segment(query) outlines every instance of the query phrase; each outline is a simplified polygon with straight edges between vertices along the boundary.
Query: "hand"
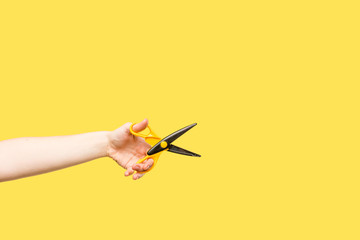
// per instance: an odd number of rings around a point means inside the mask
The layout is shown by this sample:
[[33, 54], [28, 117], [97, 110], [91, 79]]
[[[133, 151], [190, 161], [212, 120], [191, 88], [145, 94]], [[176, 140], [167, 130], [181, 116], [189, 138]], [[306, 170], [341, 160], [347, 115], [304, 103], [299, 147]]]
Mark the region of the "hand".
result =
[[[136, 171], [145, 171], [149, 169], [154, 163], [153, 159], [148, 159], [143, 162], [144, 163], [136, 164], [137, 160], [144, 158], [151, 147], [143, 138], [135, 136], [131, 134], [129, 129], [132, 123], [127, 123], [119, 128], [109, 133], [109, 142], [107, 152], [109, 157], [113, 159], [122, 167], [126, 169], [125, 176], [130, 176]], [[148, 120], [144, 119], [143, 121], [133, 126], [133, 130], [136, 132], [140, 132], [146, 128], [148, 124]], [[133, 176], [134, 181], [140, 178], [145, 174], [136, 173]]]

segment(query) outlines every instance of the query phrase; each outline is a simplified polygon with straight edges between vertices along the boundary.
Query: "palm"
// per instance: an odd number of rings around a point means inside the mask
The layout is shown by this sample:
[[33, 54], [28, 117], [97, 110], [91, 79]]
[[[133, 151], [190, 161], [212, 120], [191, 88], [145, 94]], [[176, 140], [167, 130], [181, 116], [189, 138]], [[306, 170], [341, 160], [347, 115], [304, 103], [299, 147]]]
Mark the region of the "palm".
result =
[[[140, 158], [141, 159], [145, 157], [147, 152], [151, 147], [148, 143], [146, 143], [144, 139], [135, 136], [130, 133], [129, 128], [132, 123], [127, 123], [121, 127], [110, 133], [109, 140], [108, 155], [118, 163], [119, 165], [127, 170], [125, 174], [127, 176], [133, 173], [133, 169], [132, 168]], [[149, 163], [145, 166], [148, 167]], [[139, 177], [143, 176], [139, 174]], [[145, 126], [146, 128], [147, 122]]]

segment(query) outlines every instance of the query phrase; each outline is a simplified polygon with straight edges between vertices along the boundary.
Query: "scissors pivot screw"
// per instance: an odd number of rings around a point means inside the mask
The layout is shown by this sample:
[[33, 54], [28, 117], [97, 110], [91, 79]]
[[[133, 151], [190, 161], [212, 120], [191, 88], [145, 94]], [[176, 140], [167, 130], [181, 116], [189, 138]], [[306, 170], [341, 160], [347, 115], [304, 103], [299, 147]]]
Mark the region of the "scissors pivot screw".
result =
[[160, 146], [163, 148], [166, 148], [168, 144], [166, 143], [168, 142], [165, 141], [161, 142]]

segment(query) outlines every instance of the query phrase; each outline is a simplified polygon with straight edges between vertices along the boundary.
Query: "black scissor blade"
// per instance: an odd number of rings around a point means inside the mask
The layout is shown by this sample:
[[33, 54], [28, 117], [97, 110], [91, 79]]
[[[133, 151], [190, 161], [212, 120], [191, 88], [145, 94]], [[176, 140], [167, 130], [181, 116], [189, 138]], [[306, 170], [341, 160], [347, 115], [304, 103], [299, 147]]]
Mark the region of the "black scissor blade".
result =
[[184, 155], [196, 157], [201, 157], [201, 155], [197, 154], [182, 148], [178, 147], [174, 145], [170, 145], [169, 149], [167, 150], [170, 152], [171, 152]]
[[162, 141], [166, 141], [169, 145], [178, 138], [195, 126], [197, 125], [197, 123], [193, 123], [195, 124], [192, 124], [181, 129], [169, 135], [163, 139], [162, 140]]
[[[162, 151], [167, 148], [171, 143], [181, 136], [192, 128], [198, 124], [196, 123], [194, 123], [179, 130], [169, 135], [161, 140], [150, 149], [147, 153], [148, 155], [152, 155]], [[165, 141], [167, 146], [164, 149], [161, 145], [162, 141], [163, 142]]]

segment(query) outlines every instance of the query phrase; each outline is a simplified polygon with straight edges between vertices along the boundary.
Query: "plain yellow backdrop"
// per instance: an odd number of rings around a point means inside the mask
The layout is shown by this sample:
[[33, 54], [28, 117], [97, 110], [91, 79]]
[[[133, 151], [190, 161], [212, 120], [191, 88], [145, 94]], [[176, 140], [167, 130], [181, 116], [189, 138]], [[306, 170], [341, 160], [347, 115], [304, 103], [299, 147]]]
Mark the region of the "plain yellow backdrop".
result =
[[314, 239], [359, 239], [359, 186], [360, 182], [359, 125], [359, 6], [357, 1], [38, 1], [0, 1], [0, 93], [1, 109], [0, 140], [26, 136], [53, 136], [114, 129], [129, 121], [138, 122], [147, 117], [156, 134], [163, 136], [196, 121], [198, 125], [177, 141], [177, 145], [201, 154], [202, 159], [164, 153], [155, 169], [141, 180], [133, 181], [123, 176], [124, 171], [110, 159], [105, 158], [55, 172], [13, 181], [0, 183], [0, 238], [5, 239]]

